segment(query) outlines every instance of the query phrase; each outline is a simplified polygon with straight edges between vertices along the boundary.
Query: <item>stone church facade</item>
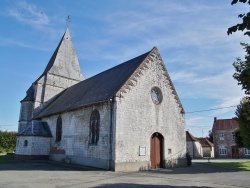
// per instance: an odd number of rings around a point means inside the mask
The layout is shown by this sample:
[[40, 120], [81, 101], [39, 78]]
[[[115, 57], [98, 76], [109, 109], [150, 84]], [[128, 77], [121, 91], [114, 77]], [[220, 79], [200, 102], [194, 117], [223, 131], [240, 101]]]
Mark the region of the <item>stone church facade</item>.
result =
[[164, 168], [180, 166], [186, 166], [186, 158], [185, 113], [166, 68], [156, 47], [148, 52], [89, 78], [85, 79], [81, 73], [68, 29], [67, 29], [43, 73], [31, 86], [28, 90], [26, 96], [21, 102], [21, 108], [16, 153], [16, 159], [47, 159], [102, 168], [107, 170], [122, 171], [135, 171], [153, 168]]

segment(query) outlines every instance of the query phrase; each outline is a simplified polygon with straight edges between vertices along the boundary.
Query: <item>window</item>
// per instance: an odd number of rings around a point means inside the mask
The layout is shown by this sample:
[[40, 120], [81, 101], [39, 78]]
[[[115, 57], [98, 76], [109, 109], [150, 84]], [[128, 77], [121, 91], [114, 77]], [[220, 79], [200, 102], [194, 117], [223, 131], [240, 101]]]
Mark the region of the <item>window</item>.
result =
[[219, 138], [220, 140], [224, 140], [224, 132], [219, 132]]
[[61, 141], [62, 133], [62, 120], [60, 115], [57, 120], [56, 129], [56, 142], [60, 142]]
[[232, 140], [235, 140], [235, 132], [231, 132]]
[[99, 135], [100, 119], [100, 115], [98, 111], [98, 110], [95, 109], [92, 113], [91, 115], [90, 122], [90, 144], [97, 144], [99, 139]]
[[244, 148], [244, 151], [245, 155], [250, 155], [250, 149]]
[[24, 146], [27, 147], [28, 145], [28, 141], [26, 139], [24, 142]]
[[227, 153], [227, 151], [225, 147], [224, 146], [220, 146], [219, 149], [219, 155], [226, 155]]

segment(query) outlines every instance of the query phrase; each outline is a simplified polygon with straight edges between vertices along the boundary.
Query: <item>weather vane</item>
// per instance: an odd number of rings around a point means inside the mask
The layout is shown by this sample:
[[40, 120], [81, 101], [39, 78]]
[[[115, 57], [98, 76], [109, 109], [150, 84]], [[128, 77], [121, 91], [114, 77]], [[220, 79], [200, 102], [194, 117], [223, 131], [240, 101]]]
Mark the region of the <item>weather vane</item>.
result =
[[71, 22], [70, 17], [70, 15], [68, 15], [66, 21], [66, 28], [68, 28]]

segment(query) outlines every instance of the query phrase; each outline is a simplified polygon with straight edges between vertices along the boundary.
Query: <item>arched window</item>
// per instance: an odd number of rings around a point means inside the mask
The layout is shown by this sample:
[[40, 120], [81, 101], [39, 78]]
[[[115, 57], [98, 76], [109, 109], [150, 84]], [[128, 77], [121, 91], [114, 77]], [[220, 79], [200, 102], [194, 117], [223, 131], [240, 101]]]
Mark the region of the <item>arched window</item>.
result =
[[26, 139], [24, 142], [24, 146], [27, 147], [28, 145], [28, 141]]
[[95, 109], [92, 113], [90, 119], [90, 144], [97, 144], [99, 139], [99, 135], [100, 119], [100, 115], [98, 111], [98, 110]]
[[62, 120], [60, 115], [57, 120], [56, 129], [56, 140], [57, 142], [61, 141], [62, 133]]

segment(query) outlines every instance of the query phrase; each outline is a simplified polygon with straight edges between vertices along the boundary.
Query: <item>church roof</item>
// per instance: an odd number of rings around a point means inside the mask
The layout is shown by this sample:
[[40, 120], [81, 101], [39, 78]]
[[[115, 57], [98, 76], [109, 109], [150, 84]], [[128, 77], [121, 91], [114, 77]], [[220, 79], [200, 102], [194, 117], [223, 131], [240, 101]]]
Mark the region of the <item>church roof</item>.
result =
[[39, 118], [51, 115], [60, 113], [65, 111], [69, 111], [85, 106], [106, 101], [114, 97], [119, 90], [134, 72], [145, 59], [155, 48], [152, 49], [152, 50], [135, 58], [132, 59], [112, 68], [98, 74], [92, 77], [70, 87], [60, 93], [56, 100], [41, 112], [34, 117]]
[[32, 121], [28, 124], [27, 128], [22, 131], [19, 135], [20, 136], [35, 136], [48, 137], [52, 137], [52, 135], [48, 125], [47, 122], [39, 121]]

